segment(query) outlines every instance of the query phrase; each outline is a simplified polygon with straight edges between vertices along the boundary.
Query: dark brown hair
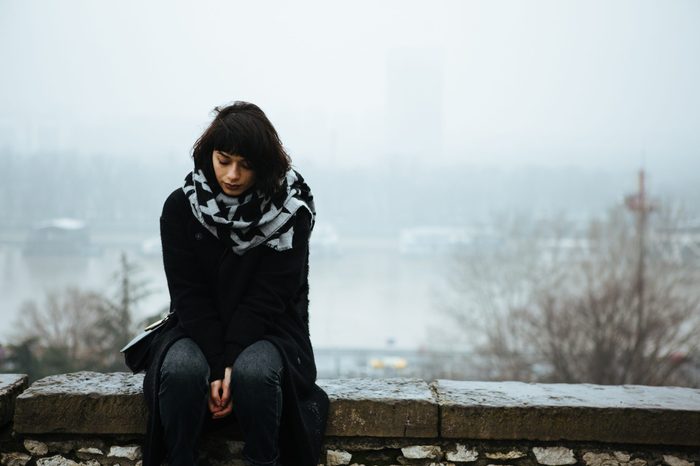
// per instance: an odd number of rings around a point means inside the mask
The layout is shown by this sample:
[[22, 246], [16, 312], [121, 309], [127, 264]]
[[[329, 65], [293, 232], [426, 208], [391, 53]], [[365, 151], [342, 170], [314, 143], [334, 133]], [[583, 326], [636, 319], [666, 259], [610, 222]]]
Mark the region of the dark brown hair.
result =
[[221, 191], [212, 168], [212, 152], [216, 150], [229, 154], [241, 156], [248, 160], [255, 172], [255, 186], [267, 196], [272, 196], [279, 191], [285, 174], [291, 166], [291, 159], [285, 150], [275, 129], [262, 110], [254, 104], [242, 101], [237, 101], [225, 107], [216, 107], [214, 120], [193, 145], [192, 155], [196, 166], [202, 168], [212, 188]]

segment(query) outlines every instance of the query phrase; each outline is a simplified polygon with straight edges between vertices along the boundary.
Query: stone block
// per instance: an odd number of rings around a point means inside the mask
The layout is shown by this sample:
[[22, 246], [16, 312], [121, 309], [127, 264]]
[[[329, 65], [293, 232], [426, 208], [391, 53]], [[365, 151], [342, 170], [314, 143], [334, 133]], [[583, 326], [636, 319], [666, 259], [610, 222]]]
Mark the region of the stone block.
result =
[[448, 450], [446, 453], [446, 459], [450, 461], [467, 462], [472, 462], [478, 460], [479, 452], [475, 449], [468, 449], [464, 444], [457, 443], [454, 450]]
[[25, 453], [19, 452], [9, 452], [7, 453], [0, 453], [0, 465], [5, 466], [24, 466], [31, 460], [31, 456]]
[[23, 443], [24, 446], [27, 451], [34, 456], [41, 456], [46, 455], [49, 451], [48, 445], [42, 442], [35, 440], [30, 439], [26, 439]]
[[432, 383], [440, 404], [442, 438], [451, 438], [515, 440], [520, 439], [554, 441], [560, 440], [662, 445], [700, 446], [700, 389], [633, 385], [547, 384], [516, 382], [483, 382], [438, 380]]
[[411, 445], [400, 449], [404, 457], [408, 459], [440, 459], [442, 456], [442, 451], [439, 446], [431, 445]]
[[533, 447], [532, 450], [538, 463], [548, 466], [558, 466], [576, 464], [576, 459], [572, 450], [561, 446], [554, 447]]
[[519, 450], [509, 450], [507, 451], [489, 451], [485, 453], [485, 457], [489, 459], [500, 460], [509, 460], [521, 458], [528, 456], [526, 452]]
[[0, 428], [12, 421], [14, 414], [17, 396], [28, 387], [28, 377], [24, 374], [0, 374]]
[[[102, 449], [92, 446], [88, 447], [81, 447], [76, 451], [76, 455], [79, 459], [84, 460], [89, 460], [96, 459], [96, 457], [104, 457], [104, 452]], [[111, 466], [117, 466], [115, 464]]]
[[17, 398], [14, 419], [14, 430], [19, 434], [53, 433], [121, 434], [145, 433], [146, 427], [147, 411], [142, 392], [143, 374], [78, 372], [46, 377], [35, 382]]
[[[59, 455], [55, 455], [50, 457], [40, 458], [36, 460], [36, 465], [39, 466], [100, 466], [100, 463], [96, 460], [89, 460], [82, 462], [77, 462]], [[111, 466], [117, 466], [116, 464]]]
[[78, 463], [72, 460], [63, 457], [59, 455], [55, 455], [55, 456], [43, 458], [39, 458], [36, 462], [37, 466], [78, 466]]
[[613, 451], [611, 452], [585, 452], [582, 457], [583, 460], [586, 466], [646, 466], [647, 462], [644, 460], [639, 458], [631, 460], [631, 455], [625, 452], [619, 451]]
[[340, 450], [327, 450], [326, 466], [334, 466], [347, 465], [351, 462], [352, 454], [346, 451]]
[[98, 448], [94, 447], [84, 447], [77, 450], [77, 454], [98, 455], [104, 455], [104, 452]]
[[694, 462], [691, 462], [681, 458], [671, 455], [663, 455], [663, 459], [664, 463], [670, 466], [694, 466]]
[[370, 379], [364, 378], [351, 379], [330, 379], [318, 380], [317, 384], [327, 392], [331, 403], [326, 435], [334, 436], [403, 437], [430, 438], [438, 436], [438, 405], [430, 388], [426, 382], [420, 379], [403, 378]]
[[108, 457], [125, 458], [130, 460], [134, 460], [141, 459], [142, 456], [141, 447], [137, 445], [132, 445], [128, 446], [112, 446], [109, 451], [107, 455]]

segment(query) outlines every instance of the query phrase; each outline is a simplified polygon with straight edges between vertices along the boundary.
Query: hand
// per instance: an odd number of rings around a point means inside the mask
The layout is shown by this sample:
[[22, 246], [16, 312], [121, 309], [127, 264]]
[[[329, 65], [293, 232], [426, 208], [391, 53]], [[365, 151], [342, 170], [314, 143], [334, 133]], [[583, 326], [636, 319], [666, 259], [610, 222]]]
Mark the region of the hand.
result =
[[224, 379], [214, 380], [210, 385], [210, 394], [208, 404], [213, 419], [218, 419], [229, 415], [232, 411], [232, 405], [230, 393], [230, 386], [232, 367], [226, 367], [225, 370]]

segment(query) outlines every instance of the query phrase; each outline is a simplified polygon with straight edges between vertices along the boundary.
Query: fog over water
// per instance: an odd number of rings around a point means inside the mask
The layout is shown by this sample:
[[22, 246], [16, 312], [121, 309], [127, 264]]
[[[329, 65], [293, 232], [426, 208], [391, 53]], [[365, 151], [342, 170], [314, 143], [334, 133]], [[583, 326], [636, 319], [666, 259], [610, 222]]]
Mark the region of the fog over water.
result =
[[[503, 216], [520, 215], [537, 218], [565, 215], [576, 223], [601, 214], [636, 188], [636, 170], [645, 168], [654, 198], [686, 208], [692, 219], [700, 219], [700, 3], [693, 1], [506, 1], [204, 2], [69, 1], [53, 2], [0, 0], [0, 194], [3, 200], [0, 227], [0, 342], [10, 337], [21, 302], [69, 284], [107, 290], [123, 249], [138, 263], [156, 291], [139, 311], [145, 317], [168, 303], [160, 256], [143, 252], [158, 237], [158, 218], [163, 201], [191, 169], [190, 148], [209, 120], [214, 106], [243, 99], [258, 104], [275, 125], [297, 168], [306, 177], [317, 199], [318, 223], [311, 267], [311, 335], [315, 345], [385, 347], [388, 343], [407, 348], [431, 345], [424, 328], [433, 323], [448, 256], [402, 253], [407, 230], [420, 227], [493, 228]], [[21, 251], [32, 228], [43, 220], [65, 216], [85, 221], [101, 254], [88, 257], [28, 257]]]

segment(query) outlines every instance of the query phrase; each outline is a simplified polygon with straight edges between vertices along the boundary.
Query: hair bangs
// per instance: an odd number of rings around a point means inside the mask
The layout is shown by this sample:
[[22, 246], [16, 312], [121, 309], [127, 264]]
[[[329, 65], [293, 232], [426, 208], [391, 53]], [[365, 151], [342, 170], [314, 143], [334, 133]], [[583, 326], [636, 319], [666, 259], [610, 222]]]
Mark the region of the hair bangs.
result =
[[[281, 188], [285, 173], [291, 166], [291, 160], [284, 148], [275, 129], [260, 108], [253, 104], [246, 102], [238, 101], [228, 106], [215, 108], [215, 118], [194, 145], [192, 155], [198, 165], [209, 168], [212, 151], [218, 151], [233, 155], [238, 155], [248, 160], [256, 172], [257, 185], [266, 193], [271, 195]], [[205, 173], [209, 178], [210, 174], [205, 168]]]

